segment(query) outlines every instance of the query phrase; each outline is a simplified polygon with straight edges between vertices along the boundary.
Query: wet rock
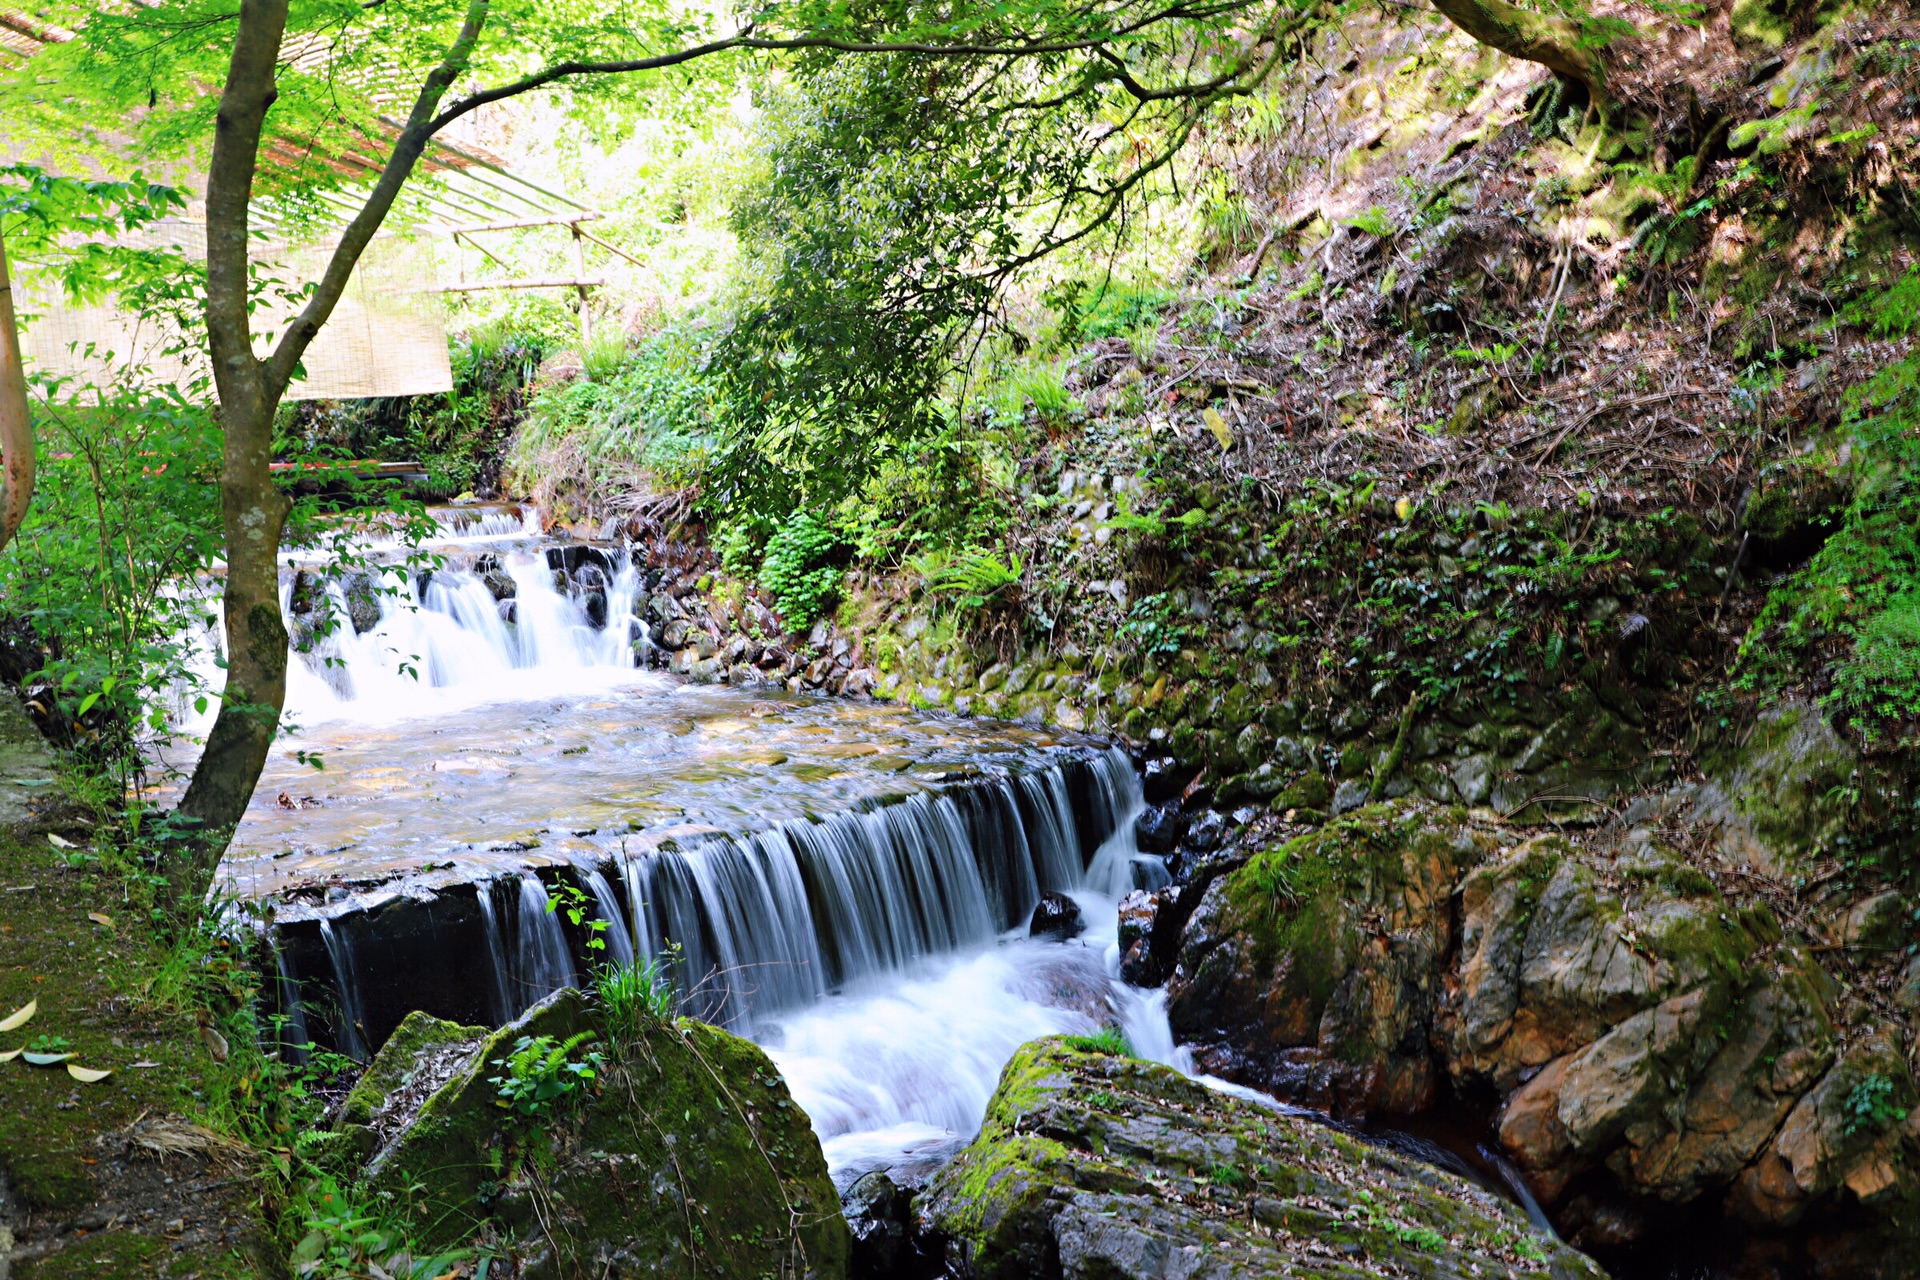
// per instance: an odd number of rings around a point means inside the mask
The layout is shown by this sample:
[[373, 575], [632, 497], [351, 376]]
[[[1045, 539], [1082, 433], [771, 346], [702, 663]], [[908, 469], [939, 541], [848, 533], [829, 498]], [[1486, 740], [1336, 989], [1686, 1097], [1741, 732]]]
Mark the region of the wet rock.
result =
[[597, 630], [606, 628], [608, 616], [607, 596], [603, 590], [589, 590], [583, 600], [583, 606], [589, 625]]
[[842, 1196], [841, 1207], [852, 1237], [849, 1277], [853, 1280], [902, 1280], [932, 1273], [916, 1248], [913, 1231], [912, 1192], [898, 1185], [885, 1170], [876, 1170], [859, 1177]]
[[1162, 803], [1145, 809], [1136, 821], [1135, 834], [1138, 847], [1142, 852], [1164, 856], [1173, 852], [1187, 832], [1188, 824], [1176, 805]]
[[1209, 852], [1220, 847], [1226, 841], [1227, 825], [1225, 817], [1216, 811], [1206, 810], [1195, 817], [1189, 825], [1183, 844], [1185, 848], [1201, 853]]
[[1080, 908], [1070, 897], [1058, 892], [1047, 892], [1042, 895], [1029, 920], [1028, 933], [1031, 938], [1049, 938], [1064, 941], [1079, 935], [1085, 927]]
[[[1148, 803], [1157, 805], [1177, 800], [1186, 786], [1192, 779], [1194, 771], [1182, 765], [1171, 756], [1159, 756], [1148, 760], [1143, 769], [1143, 789]], [[1018, 692], [1011, 688], [1013, 677], [1008, 677], [1008, 692]]]
[[712, 660], [719, 654], [719, 640], [710, 632], [705, 630], [696, 630], [689, 635], [688, 642], [698, 660]]
[[656, 642], [661, 648], [669, 650], [681, 650], [687, 647], [693, 633], [692, 625], [685, 618], [676, 618], [663, 625], [656, 637]]
[[1203, 1086], [1162, 1065], [1077, 1049], [1060, 1038], [1025, 1045], [1007, 1066], [978, 1139], [933, 1178], [917, 1206], [923, 1227], [946, 1236], [949, 1273], [979, 1280], [1020, 1280], [1049, 1275], [1068, 1280], [1141, 1280], [1182, 1274], [1219, 1280], [1299, 1274], [1353, 1275], [1416, 1274], [1438, 1280], [1490, 1275], [1565, 1280], [1603, 1275], [1591, 1261], [1532, 1229], [1517, 1208], [1480, 1187], [1402, 1156]]
[[[523, 1261], [523, 1274], [757, 1277], [780, 1272], [790, 1258], [805, 1256], [810, 1275], [844, 1275], [852, 1244], [817, 1140], [765, 1053], [751, 1043], [695, 1021], [643, 1022], [631, 1042], [611, 1043], [595, 1010], [577, 990], [559, 992], [478, 1043], [445, 1083], [393, 1110], [390, 1132], [365, 1166], [369, 1185], [409, 1218], [412, 1241], [425, 1248], [445, 1248], [487, 1229]], [[533, 1119], [498, 1105], [497, 1087], [488, 1081], [521, 1038], [543, 1036], [560, 1045], [584, 1035], [573, 1056], [592, 1050], [603, 1055], [595, 1088]], [[402, 1080], [418, 1048], [381, 1054], [368, 1074]], [[691, 1237], [686, 1224], [697, 1217], [702, 1230]]]
[[1916, 955], [1908, 963], [1895, 989], [1893, 1000], [1896, 1005], [1910, 1014], [1920, 1013], [1920, 955]]
[[370, 573], [355, 572], [347, 575], [342, 583], [349, 618], [356, 634], [364, 634], [377, 626], [382, 616], [379, 584]]

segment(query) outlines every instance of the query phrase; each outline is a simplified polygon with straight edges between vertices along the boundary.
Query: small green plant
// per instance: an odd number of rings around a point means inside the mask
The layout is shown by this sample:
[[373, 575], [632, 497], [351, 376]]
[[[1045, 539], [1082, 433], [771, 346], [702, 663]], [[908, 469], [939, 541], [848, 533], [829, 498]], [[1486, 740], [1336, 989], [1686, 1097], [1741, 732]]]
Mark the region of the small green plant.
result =
[[1126, 1057], [1138, 1056], [1124, 1031], [1115, 1026], [1109, 1026], [1092, 1035], [1069, 1035], [1063, 1038], [1068, 1046], [1080, 1052]]
[[952, 555], [930, 552], [911, 561], [911, 567], [920, 574], [928, 592], [949, 598], [964, 611], [978, 610], [1019, 585], [1025, 565], [1017, 554], [1010, 553], [1006, 562], [987, 551], [965, 551]]
[[61, 1054], [70, 1051], [73, 1047], [71, 1041], [64, 1037], [53, 1035], [42, 1034], [35, 1037], [26, 1047], [26, 1052], [36, 1054]]
[[589, 935], [585, 944], [589, 950], [604, 952], [606, 944], [602, 935], [609, 927], [609, 922], [599, 918], [587, 918], [598, 909], [593, 899], [576, 884], [563, 882], [551, 887], [546, 908], [548, 914], [562, 913], [575, 928], [585, 927]]
[[1382, 238], [1392, 235], [1396, 229], [1392, 220], [1384, 207], [1375, 205], [1343, 221], [1345, 225], [1377, 238]]
[[1905, 1120], [1910, 1109], [1896, 1100], [1897, 1091], [1894, 1082], [1883, 1073], [1875, 1072], [1864, 1077], [1853, 1086], [1843, 1103], [1844, 1133], [1849, 1137], [1862, 1133], [1880, 1133]]
[[769, 536], [760, 572], [760, 583], [772, 596], [786, 624], [795, 631], [806, 628], [824, 612], [840, 588], [842, 569], [828, 560], [842, 541], [828, 521], [805, 510], [797, 510]]
[[340, 1184], [324, 1174], [304, 1188], [304, 1232], [288, 1258], [299, 1280], [356, 1280], [368, 1276], [385, 1276], [393, 1280], [434, 1280], [454, 1273], [456, 1265], [471, 1256], [466, 1250], [429, 1255], [418, 1254], [406, 1243], [403, 1230], [384, 1221], [374, 1205], [360, 1202], [353, 1190]]
[[634, 1038], [648, 1021], [670, 1022], [675, 1013], [678, 1000], [669, 975], [670, 966], [678, 951], [677, 942], [668, 957], [646, 957], [626, 965], [604, 965], [595, 972], [594, 987], [611, 1040], [622, 1044]]
[[576, 1103], [589, 1085], [597, 1078], [604, 1061], [598, 1052], [588, 1052], [574, 1058], [575, 1051], [595, 1038], [591, 1032], [582, 1032], [561, 1043], [548, 1036], [518, 1038], [509, 1056], [491, 1061], [501, 1074], [487, 1078], [497, 1088], [497, 1104], [526, 1118], [539, 1118]]
[[1220, 1164], [1213, 1167], [1207, 1174], [1207, 1180], [1214, 1186], [1230, 1189], [1245, 1185], [1249, 1180], [1248, 1175], [1227, 1164]]

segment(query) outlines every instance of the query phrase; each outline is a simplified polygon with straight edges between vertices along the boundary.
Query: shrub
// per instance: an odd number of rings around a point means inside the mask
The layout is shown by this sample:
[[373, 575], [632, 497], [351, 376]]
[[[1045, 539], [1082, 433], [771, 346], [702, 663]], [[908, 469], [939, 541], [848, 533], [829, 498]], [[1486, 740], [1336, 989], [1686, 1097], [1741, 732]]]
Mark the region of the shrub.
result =
[[670, 959], [648, 957], [626, 965], [606, 965], [595, 971], [594, 988], [612, 1042], [622, 1043], [632, 1040], [648, 1021], [669, 1022], [674, 1016], [678, 1000], [669, 975]]
[[827, 560], [842, 542], [830, 524], [808, 511], [797, 510], [778, 526], [768, 539], [760, 575], [760, 584], [771, 594], [786, 625], [793, 630], [803, 630], [824, 613], [839, 589], [843, 569]]
[[1133, 1057], [1138, 1056], [1124, 1031], [1116, 1026], [1109, 1026], [1092, 1035], [1068, 1035], [1063, 1038], [1068, 1046], [1080, 1052], [1103, 1054], [1112, 1056]]

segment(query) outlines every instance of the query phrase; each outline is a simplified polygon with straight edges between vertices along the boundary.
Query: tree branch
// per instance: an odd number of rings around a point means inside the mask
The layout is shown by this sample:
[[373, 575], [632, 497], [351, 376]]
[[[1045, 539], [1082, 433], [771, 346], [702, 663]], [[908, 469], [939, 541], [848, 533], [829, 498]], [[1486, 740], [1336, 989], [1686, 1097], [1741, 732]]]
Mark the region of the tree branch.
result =
[[470, 56], [488, 19], [491, 0], [471, 0], [461, 30], [439, 65], [427, 76], [411, 112], [372, 191], [345, 230], [307, 304], [282, 335], [268, 362], [268, 379], [276, 397], [288, 386], [300, 359], [337, 304], [359, 260], [386, 217], [432, 135], [442, 126], [435, 114], [448, 89], [468, 67]]
[[1584, 85], [1595, 105], [1604, 107], [1609, 100], [1605, 66], [1596, 49], [1583, 42], [1581, 31], [1572, 22], [1560, 17], [1523, 10], [1504, 0], [1433, 0], [1433, 7], [1473, 39], [1518, 59], [1535, 62]]
[[35, 484], [35, 447], [4, 243], [0, 240], [0, 451], [4, 451], [4, 473], [0, 480], [0, 549], [5, 547], [25, 520]]

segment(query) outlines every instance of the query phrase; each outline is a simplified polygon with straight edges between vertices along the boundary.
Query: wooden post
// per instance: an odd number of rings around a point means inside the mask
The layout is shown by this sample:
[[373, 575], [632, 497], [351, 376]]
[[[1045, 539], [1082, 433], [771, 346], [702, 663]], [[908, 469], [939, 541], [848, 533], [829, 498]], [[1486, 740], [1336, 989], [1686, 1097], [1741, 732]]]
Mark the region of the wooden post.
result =
[[8, 543], [26, 518], [35, 483], [35, 446], [6, 259], [4, 241], [0, 239], [0, 451], [4, 451], [3, 480], [0, 484], [0, 549]]
[[[589, 295], [588, 286], [583, 283], [578, 286], [581, 357], [584, 362], [591, 340], [591, 323], [588, 303]], [[575, 220], [568, 225], [575, 244], [576, 280], [586, 280], [583, 233], [579, 221]]]

